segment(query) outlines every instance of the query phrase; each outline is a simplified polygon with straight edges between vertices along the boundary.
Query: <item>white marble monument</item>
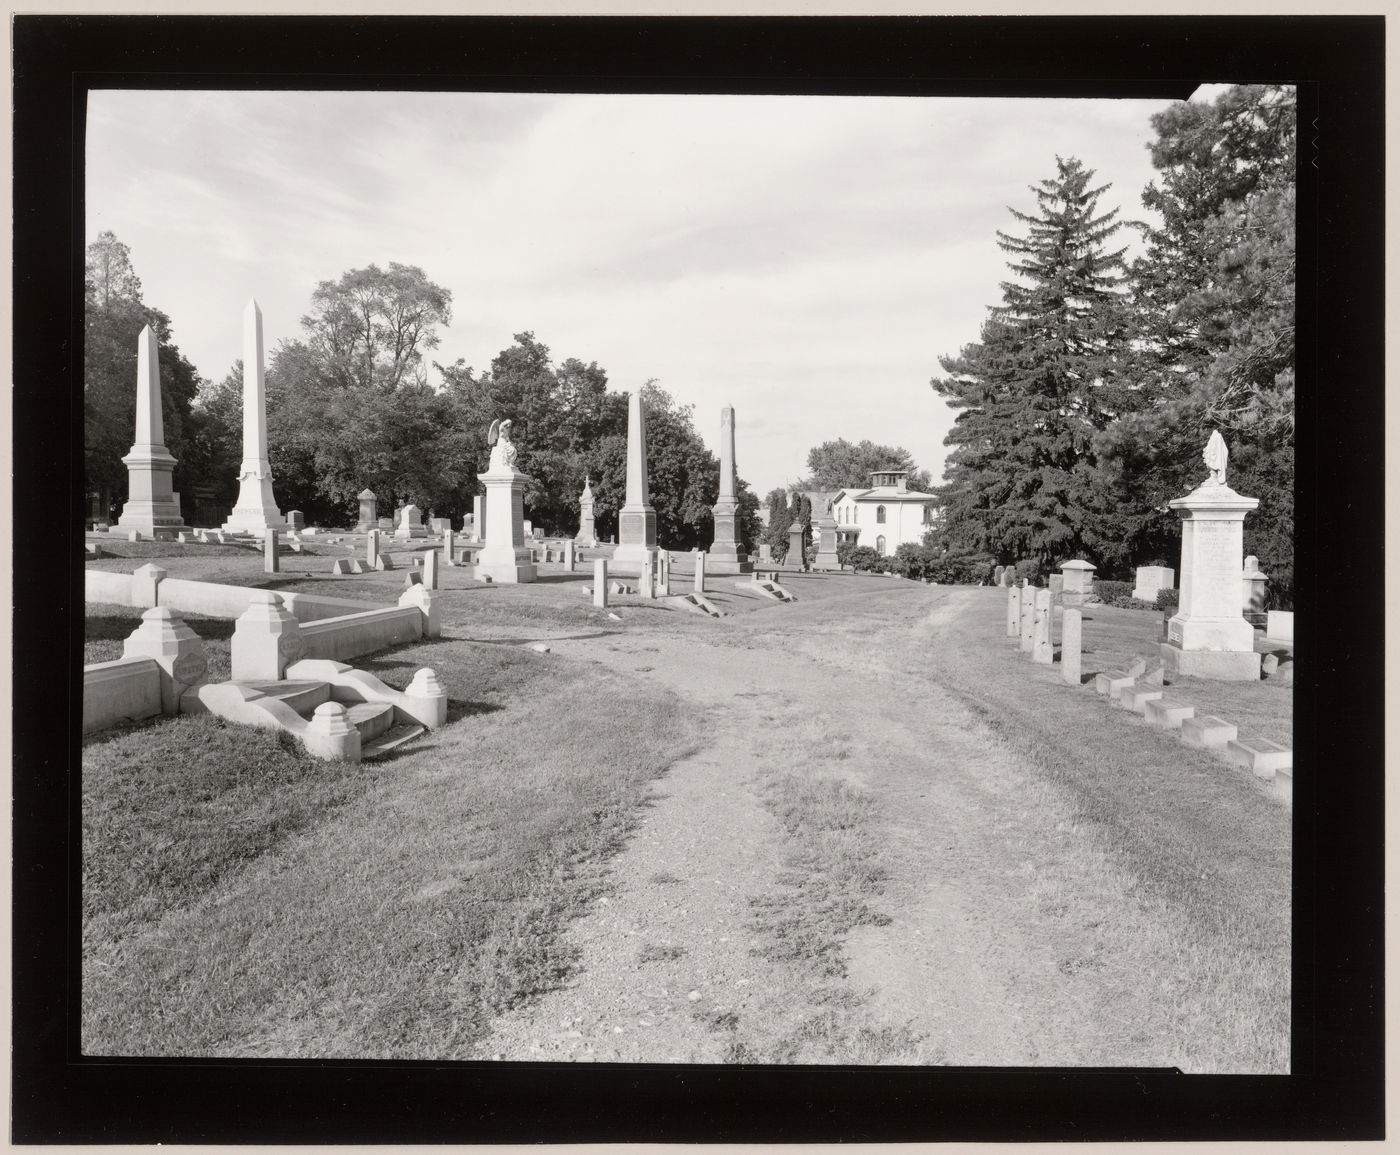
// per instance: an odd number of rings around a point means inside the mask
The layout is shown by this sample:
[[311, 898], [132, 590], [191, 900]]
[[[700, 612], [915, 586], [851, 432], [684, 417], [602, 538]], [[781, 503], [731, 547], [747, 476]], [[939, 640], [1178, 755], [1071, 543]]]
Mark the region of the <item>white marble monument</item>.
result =
[[738, 526], [739, 507], [735, 493], [735, 410], [731, 405], [721, 409], [720, 468], [718, 500], [713, 508], [714, 526], [714, 540], [708, 555], [710, 572], [721, 575], [748, 574], [753, 571], [753, 564], [742, 549]]
[[584, 488], [580, 497], [580, 527], [574, 539], [578, 545], [593, 548], [599, 544], [596, 535], [594, 519], [594, 497], [591, 490], [591, 478], [586, 476]]
[[474, 570], [475, 580], [488, 580], [498, 583], [527, 583], [536, 581], [537, 571], [531, 559], [531, 551], [525, 544], [523, 505], [523, 492], [530, 479], [515, 467], [516, 450], [510, 440], [511, 420], [492, 421], [488, 437], [492, 450], [487, 472], [477, 476], [486, 488], [483, 510], [486, 525], [484, 545], [477, 555]]
[[612, 560], [612, 569], [619, 573], [640, 574], [654, 556], [657, 546], [656, 514], [649, 502], [647, 471], [645, 420], [640, 391], [633, 391], [629, 398], [628, 444], [625, 504], [619, 514], [619, 541]]
[[1260, 654], [1255, 651], [1253, 629], [1241, 612], [1241, 587], [1244, 517], [1258, 507], [1258, 499], [1236, 494], [1225, 482], [1228, 451], [1218, 430], [1212, 434], [1203, 456], [1211, 474], [1194, 492], [1168, 503], [1182, 517], [1182, 550], [1178, 612], [1168, 620], [1168, 640], [1159, 645], [1167, 677], [1188, 675], [1223, 680], [1257, 680], [1260, 676]]
[[240, 469], [240, 489], [238, 498], [230, 517], [224, 524], [223, 531], [255, 534], [260, 537], [267, 529], [284, 530], [288, 527], [274, 500], [268, 451], [263, 353], [262, 314], [255, 299], [250, 299], [244, 314], [243, 381], [244, 408], [243, 417], [243, 459]]
[[175, 539], [179, 533], [190, 528], [184, 524], [172, 487], [173, 470], [177, 462], [163, 443], [162, 393], [159, 376], [158, 343], [153, 330], [147, 325], [138, 338], [135, 422], [135, 437], [130, 452], [121, 459], [128, 469], [128, 499], [116, 526], [110, 527], [109, 532], [128, 536], [133, 530], [157, 539]]

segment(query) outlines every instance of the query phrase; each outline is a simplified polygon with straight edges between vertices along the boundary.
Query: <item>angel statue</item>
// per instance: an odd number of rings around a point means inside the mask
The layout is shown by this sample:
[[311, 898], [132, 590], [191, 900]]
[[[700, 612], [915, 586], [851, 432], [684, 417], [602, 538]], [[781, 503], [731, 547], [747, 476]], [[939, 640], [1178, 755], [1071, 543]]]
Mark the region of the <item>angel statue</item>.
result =
[[1210, 472], [1209, 483], [1213, 485], [1223, 486], [1225, 482], [1225, 474], [1229, 453], [1225, 442], [1218, 430], [1213, 430], [1203, 453], [1203, 458]]
[[517, 451], [510, 439], [511, 419], [493, 420], [489, 428], [487, 440], [491, 450], [489, 465], [489, 470], [506, 469], [514, 469]]

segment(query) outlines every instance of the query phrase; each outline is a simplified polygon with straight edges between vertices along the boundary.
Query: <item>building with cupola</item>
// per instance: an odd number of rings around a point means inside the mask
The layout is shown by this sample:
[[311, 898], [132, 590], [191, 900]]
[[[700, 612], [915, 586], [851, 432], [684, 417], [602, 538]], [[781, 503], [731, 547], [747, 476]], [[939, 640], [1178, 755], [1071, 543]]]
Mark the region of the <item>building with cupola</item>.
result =
[[832, 515], [836, 521], [838, 541], [874, 548], [881, 556], [892, 556], [901, 543], [921, 544], [925, 533], [934, 523], [936, 498], [931, 494], [910, 491], [907, 487], [908, 470], [883, 470], [870, 473], [871, 486], [865, 489], [849, 488], [838, 491], [832, 499]]

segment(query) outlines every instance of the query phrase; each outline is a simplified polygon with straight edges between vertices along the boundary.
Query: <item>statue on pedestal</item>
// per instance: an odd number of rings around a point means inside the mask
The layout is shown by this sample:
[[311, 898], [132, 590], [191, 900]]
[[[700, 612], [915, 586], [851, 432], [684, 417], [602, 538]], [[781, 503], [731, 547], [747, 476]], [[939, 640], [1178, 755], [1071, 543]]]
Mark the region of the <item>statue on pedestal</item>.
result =
[[487, 439], [491, 452], [488, 469], [492, 471], [503, 470], [515, 470], [517, 451], [510, 438], [512, 419], [503, 419], [493, 420], [489, 429]]
[[1219, 486], [1225, 486], [1225, 476], [1229, 453], [1225, 442], [1219, 431], [1215, 430], [1211, 435], [1203, 453], [1203, 458], [1210, 472], [1209, 484]]

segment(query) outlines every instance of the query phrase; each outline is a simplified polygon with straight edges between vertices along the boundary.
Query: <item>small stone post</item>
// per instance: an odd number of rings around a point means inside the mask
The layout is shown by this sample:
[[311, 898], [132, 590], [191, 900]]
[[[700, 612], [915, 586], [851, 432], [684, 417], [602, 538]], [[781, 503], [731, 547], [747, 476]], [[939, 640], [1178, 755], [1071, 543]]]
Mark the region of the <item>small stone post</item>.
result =
[[424, 555], [423, 584], [431, 590], [439, 590], [439, 552], [435, 549], [429, 549]]
[[278, 552], [278, 533], [276, 529], [269, 528], [264, 530], [263, 537], [263, 557], [265, 573], [280, 573], [280, 566]]
[[231, 642], [232, 681], [274, 681], [282, 679], [286, 666], [304, 656], [305, 646], [296, 618], [282, 606], [282, 596], [270, 591], [256, 590], [250, 592], [250, 605], [237, 620]]
[[167, 607], [154, 607], [143, 612], [141, 625], [124, 641], [123, 658], [150, 657], [161, 667], [161, 701], [163, 714], [178, 714], [181, 694], [191, 686], [204, 682], [207, 671], [207, 660], [202, 642], [198, 635]]
[[404, 709], [413, 716], [414, 720], [431, 729], [440, 728], [446, 721], [448, 698], [447, 691], [432, 668], [422, 668], [417, 671], [404, 693], [408, 700], [404, 705]]
[[340, 759], [351, 762], [359, 762], [361, 758], [361, 737], [359, 731], [349, 720], [347, 709], [343, 704], [331, 701], [323, 703], [317, 707], [302, 736], [302, 743], [311, 754], [324, 759]]
[[639, 576], [640, 596], [651, 599], [656, 597], [656, 555], [654, 550], [649, 550], [643, 554], [641, 562], [641, 571]]
[[1082, 655], [1082, 611], [1076, 608], [1067, 608], [1063, 611], [1061, 657], [1061, 671], [1063, 680], [1068, 684], [1075, 686], [1081, 685]]
[[1013, 638], [1018, 637], [1020, 632], [1021, 604], [1021, 588], [1012, 585], [1008, 591], [1008, 599], [1006, 625], [1006, 635]]
[[608, 608], [608, 561], [604, 556], [594, 559], [594, 578], [593, 601], [594, 606], [598, 608]]
[[485, 527], [486, 511], [485, 500], [482, 495], [473, 496], [473, 527], [471, 540], [478, 542], [485, 541]]
[[457, 563], [455, 557], [455, 533], [450, 526], [443, 530], [443, 546], [444, 562], [447, 567], [455, 567]]
[[706, 566], [707, 554], [702, 551], [697, 551], [695, 555], [694, 584], [694, 593], [701, 596], [705, 591]]
[[1020, 620], [1020, 649], [1022, 653], [1030, 654], [1033, 649], [1033, 640], [1035, 589], [1029, 586], [1024, 586], [1021, 591]]
[[1043, 664], [1053, 664], [1052, 622], [1053, 606], [1053, 592], [1049, 588], [1036, 590], [1034, 608], [1034, 631], [1032, 657], [1033, 661]]
[[366, 568], [373, 570], [378, 567], [380, 555], [380, 537], [381, 531], [377, 528], [373, 528], [367, 531], [366, 540]]
[[158, 606], [159, 598], [158, 587], [167, 574], [166, 570], [153, 564], [149, 563], [140, 567], [132, 574], [132, 605], [150, 607]]
[[565, 540], [562, 545], [561, 558], [562, 563], [568, 572], [573, 572], [575, 563], [575, 549], [573, 540]]
[[657, 569], [656, 573], [657, 589], [654, 596], [663, 597], [670, 595], [669, 581], [670, 559], [669, 551], [659, 550], [657, 556]]

